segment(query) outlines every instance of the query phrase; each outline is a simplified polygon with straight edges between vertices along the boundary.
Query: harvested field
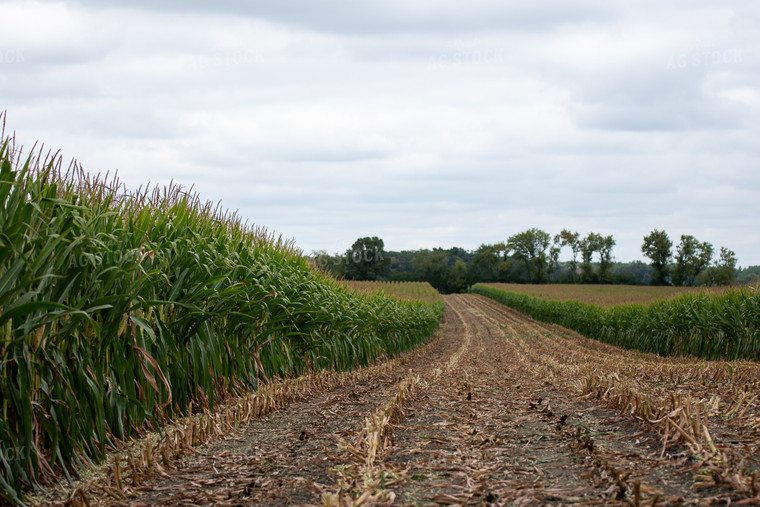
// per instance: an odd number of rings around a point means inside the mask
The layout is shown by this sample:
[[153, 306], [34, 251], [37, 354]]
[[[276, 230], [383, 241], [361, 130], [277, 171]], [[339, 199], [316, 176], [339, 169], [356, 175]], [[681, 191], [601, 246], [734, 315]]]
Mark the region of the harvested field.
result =
[[589, 505], [760, 504], [760, 404], [757, 397], [760, 369], [756, 363], [663, 358], [624, 350], [590, 340], [561, 327], [541, 324], [480, 295], [444, 295], [446, 310], [439, 335], [430, 344], [393, 363], [358, 374], [354, 382], [326, 385], [181, 460], [165, 466], [151, 478], [121, 477], [122, 488], [106, 490], [93, 480], [87, 493], [91, 504], [135, 506], [144, 505], [516, 505], [581, 504]]

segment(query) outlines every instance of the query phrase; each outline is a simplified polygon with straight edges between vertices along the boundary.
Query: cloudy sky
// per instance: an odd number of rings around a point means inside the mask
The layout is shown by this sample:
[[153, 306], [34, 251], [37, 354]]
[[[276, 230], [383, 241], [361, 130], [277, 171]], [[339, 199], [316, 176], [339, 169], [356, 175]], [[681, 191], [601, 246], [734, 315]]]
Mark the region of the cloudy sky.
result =
[[760, 265], [760, 4], [755, 0], [689, 0], [618, 2], [598, 0], [528, 2], [423, 0], [132, 1], [83, 0], [76, 2], [0, 1], [0, 111], [7, 110], [7, 126], [26, 147], [39, 140], [93, 172], [117, 171], [128, 188], [173, 180], [293, 241], [304, 250], [344, 251], [359, 236], [381, 236], [389, 250], [460, 246], [470, 250], [535, 226], [554, 234], [564, 229], [613, 235], [618, 242], [613, 254], [618, 261], [642, 260], [641, 239], [653, 229], [665, 229], [676, 243], [682, 233], [734, 250], [741, 266]]

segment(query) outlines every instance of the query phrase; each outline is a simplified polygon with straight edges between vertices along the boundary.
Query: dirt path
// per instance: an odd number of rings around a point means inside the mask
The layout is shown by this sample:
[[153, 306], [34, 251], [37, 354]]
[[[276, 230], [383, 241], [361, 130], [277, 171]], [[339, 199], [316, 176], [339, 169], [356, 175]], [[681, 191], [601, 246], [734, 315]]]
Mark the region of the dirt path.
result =
[[[756, 364], [731, 369], [730, 379], [719, 373], [722, 367], [696, 362], [667, 360], [620, 350], [585, 339], [562, 328], [540, 324], [479, 295], [445, 296], [447, 308], [439, 338], [405, 363], [353, 385], [329, 389], [254, 421], [246, 430], [205, 448], [166, 471], [166, 476], [133, 489], [130, 497], [122, 501], [92, 498], [93, 503], [121, 505], [275, 505], [376, 503], [400, 505], [454, 504], [467, 505], [617, 504], [624, 505], [753, 503], [757, 476], [760, 409], [749, 394], [760, 378]], [[704, 437], [700, 424], [713, 439]]]

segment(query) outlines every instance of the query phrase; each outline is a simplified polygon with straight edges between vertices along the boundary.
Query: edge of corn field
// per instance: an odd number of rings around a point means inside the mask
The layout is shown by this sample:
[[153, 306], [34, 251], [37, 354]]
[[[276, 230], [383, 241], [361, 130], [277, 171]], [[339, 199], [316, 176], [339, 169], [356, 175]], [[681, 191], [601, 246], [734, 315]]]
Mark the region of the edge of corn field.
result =
[[727, 290], [721, 294], [691, 293], [645, 305], [639, 304], [627, 304], [604, 308], [575, 301], [550, 301], [476, 284], [472, 287], [471, 292], [483, 295], [541, 321], [560, 325], [597, 340], [622, 347], [666, 356], [689, 355], [706, 359], [733, 359], [760, 360], [760, 288], [736, 288]]
[[139, 439], [127, 444], [123, 448], [108, 455], [102, 463], [83, 472], [81, 478], [72, 484], [63, 483], [29, 499], [29, 505], [47, 505], [53, 503], [71, 506], [87, 505], [96, 497], [108, 497], [118, 500], [125, 500], [132, 489], [156, 476], [165, 476], [178, 460], [196, 452], [196, 448], [239, 434], [253, 420], [280, 409], [293, 402], [306, 399], [326, 390], [347, 385], [374, 378], [406, 364], [425, 354], [441, 338], [438, 332], [434, 338], [422, 346], [389, 360], [382, 360], [370, 365], [348, 371], [338, 372], [333, 370], [311, 371], [292, 379], [273, 379], [256, 390], [227, 401], [223, 406], [212, 412], [207, 410], [201, 413], [179, 419], [156, 432], [152, 432]]
[[128, 191], [114, 178], [87, 175], [75, 161], [63, 172], [60, 156], [33, 152], [25, 157], [3, 128], [0, 143], [0, 411], [0, 501], [23, 503], [23, 496], [55, 484], [61, 476], [72, 482], [79, 471], [93, 466], [125, 443], [179, 419], [209, 410], [252, 391], [274, 378], [291, 378], [313, 370], [347, 370], [400, 354], [424, 342], [436, 329], [443, 310], [443, 303], [403, 302], [382, 294], [358, 295], [321, 273], [288, 241], [246, 223], [237, 216], [176, 185]]

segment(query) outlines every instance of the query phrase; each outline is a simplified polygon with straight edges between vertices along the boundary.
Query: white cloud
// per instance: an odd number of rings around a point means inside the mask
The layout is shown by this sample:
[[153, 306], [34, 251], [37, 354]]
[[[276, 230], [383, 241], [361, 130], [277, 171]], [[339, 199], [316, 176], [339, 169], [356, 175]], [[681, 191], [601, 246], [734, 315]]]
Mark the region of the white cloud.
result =
[[614, 253], [620, 261], [641, 258], [641, 238], [654, 228], [667, 229], [675, 239], [683, 232], [736, 250], [741, 264], [760, 264], [756, 216], [760, 216], [758, 162], [760, 66], [757, 59], [759, 10], [754, 2], [733, 0], [717, 8], [710, 2], [639, 2], [634, 9], [597, 1], [514, 4], [485, 0], [472, 3], [417, 1], [366, 2], [284, 0], [280, 2], [118, 2], [6, 2], [0, 22], [0, 108], [8, 110], [8, 124], [29, 147], [37, 139], [78, 159], [91, 171], [118, 169], [128, 186], [175, 181], [198, 190], [202, 197], [239, 210], [242, 217], [292, 238], [305, 250], [343, 251], [359, 236], [380, 235], [391, 250], [454, 245], [471, 249], [534, 226], [555, 233], [564, 228], [613, 234], [619, 242]]

